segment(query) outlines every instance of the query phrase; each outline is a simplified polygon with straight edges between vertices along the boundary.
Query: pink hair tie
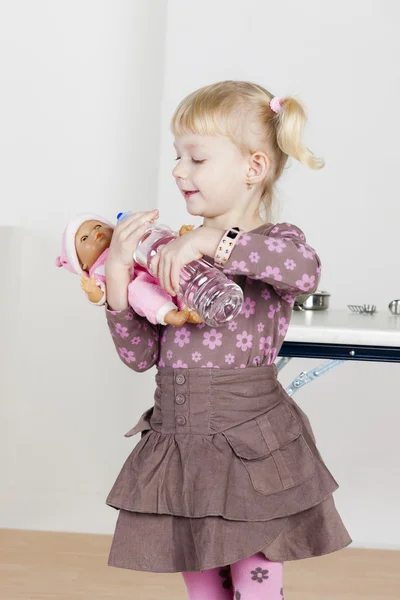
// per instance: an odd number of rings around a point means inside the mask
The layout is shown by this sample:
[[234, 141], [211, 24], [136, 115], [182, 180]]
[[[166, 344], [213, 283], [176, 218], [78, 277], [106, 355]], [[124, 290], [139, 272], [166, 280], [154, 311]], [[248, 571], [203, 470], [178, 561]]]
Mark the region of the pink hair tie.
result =
[[282, 97], [275, 97], [271, 99], [270, 104], [269, 104], [272, 111], [276, 113], [279, 113], [286, 99]]

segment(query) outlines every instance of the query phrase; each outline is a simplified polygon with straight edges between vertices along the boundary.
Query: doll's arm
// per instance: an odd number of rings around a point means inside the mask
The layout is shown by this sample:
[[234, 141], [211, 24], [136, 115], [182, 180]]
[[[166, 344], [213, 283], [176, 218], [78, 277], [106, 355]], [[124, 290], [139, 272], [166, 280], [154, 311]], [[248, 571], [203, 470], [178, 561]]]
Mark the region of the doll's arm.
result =
[[92, 275], [90, 278], [86, 276], [82, 275], [81, 278], [81, 287], [85, 292], [91, 304], [100, 306], [105, 304], [106, 300], [106, 287], [104, 283], [100, 280], [96, 280], [95, 275]]

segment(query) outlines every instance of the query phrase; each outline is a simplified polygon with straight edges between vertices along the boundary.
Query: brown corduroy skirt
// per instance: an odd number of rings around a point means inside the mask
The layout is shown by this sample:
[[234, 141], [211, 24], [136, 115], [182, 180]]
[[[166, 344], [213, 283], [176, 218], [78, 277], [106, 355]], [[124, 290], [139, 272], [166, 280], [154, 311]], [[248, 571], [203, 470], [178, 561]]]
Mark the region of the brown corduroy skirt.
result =
[[276, 365], [241, 369], [181, 368], [164, 367], [157, 370], [154, 405], [144, 413], [134, 428], [125, 435], [129, 437], [141, 432], [141, 438], [126, 461], [107, 499], [107, 504], [120, 510], [109, 558], [109, 566], [154, 572], [198, 571], [227, 565], [261, 551], [271, 561], [295, 560], [333, 552], [350, 544], [351, 540], [336, 509], [332, 495], [338, 486], [319, 454], [310, 424], [306, 416], [278, 382]]

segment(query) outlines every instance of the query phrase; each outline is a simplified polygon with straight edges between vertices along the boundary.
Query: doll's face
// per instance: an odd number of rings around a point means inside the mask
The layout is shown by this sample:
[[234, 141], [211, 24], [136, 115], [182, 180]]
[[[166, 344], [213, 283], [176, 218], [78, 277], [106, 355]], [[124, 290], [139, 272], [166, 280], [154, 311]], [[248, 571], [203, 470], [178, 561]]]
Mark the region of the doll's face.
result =
[[75, 246], [78, 258], [84, 271], [88, 271], [93, 265], [99, 257], [110, 245], [113, 233], [113, 229], [109, 226], [99, 221], [91, 220], [84, 222], [77, 231], [75, 237]]

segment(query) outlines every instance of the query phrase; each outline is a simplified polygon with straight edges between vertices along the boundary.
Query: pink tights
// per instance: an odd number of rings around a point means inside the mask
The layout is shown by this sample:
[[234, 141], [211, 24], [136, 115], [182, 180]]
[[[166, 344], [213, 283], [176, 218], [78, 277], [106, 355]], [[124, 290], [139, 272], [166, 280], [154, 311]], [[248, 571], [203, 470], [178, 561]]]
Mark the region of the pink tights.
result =
[[250, 557], [241, 560], [226, 567], [220, 567], [199, 572], [186, 572], [182, 573], [189, 595], [187, 600], [283, 600], [283, 563], [268, 561], [262, 553], [258, 553]]

